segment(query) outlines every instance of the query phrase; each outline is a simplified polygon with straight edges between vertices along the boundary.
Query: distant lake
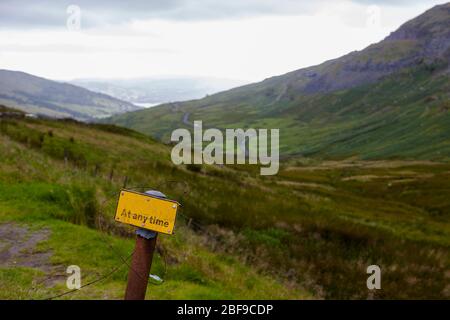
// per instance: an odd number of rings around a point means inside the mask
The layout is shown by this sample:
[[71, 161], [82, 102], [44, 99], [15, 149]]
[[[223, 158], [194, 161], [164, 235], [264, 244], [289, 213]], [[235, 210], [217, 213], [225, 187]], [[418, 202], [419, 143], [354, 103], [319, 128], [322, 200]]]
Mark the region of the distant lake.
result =
[[160, 103], [133, 103], [134, 105], [145, 108], [150, 108], [156, 106], [160, 104], [162, 104], [162, 102], [158, 102]]

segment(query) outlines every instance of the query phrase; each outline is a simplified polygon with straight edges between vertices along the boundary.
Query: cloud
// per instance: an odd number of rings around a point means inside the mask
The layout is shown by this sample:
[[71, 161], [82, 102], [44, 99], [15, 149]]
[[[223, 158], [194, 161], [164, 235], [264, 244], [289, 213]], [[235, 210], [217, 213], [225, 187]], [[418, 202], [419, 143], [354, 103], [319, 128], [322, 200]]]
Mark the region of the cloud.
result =
[[266, 15], [292, 15], [311, 14], [324, 0], [311, 1], [307, 0], [229, 0], [225, 1], [209, 0], [141, 0], [132, 1], [112, 0], [89, 1], [85, 0], [65, 0], [61, 1], [39, 0], [1, 0], [0, 5], [0, 28], [30, 28], [65, 27], [68, 16], [67, 9], [68, 5], [76, 5], [81, 8], [82, 18], [82, 27], [89, 27], [125, 23], [135, 20], [157, 19], [168, 20], [194, 21], [199, 20], [236, 19], [244, 17], [252, 17]]
[[400, 6], [407, 6], [427, 2], [431, 6], [437, 0], [308, 0], [228, 0], [224, 1], [214, 0], [135, 0], [131, 1], [115, 0], [63, 0], [59, 1], [49, 0], [0, 0], [0, 28], [17, 29], [65, 28], [68, 16], [67, 9], [70, 4], [80, 7], [82, 16], [81, 22], [83, 28], [90, 28], [99, 26], [124, 24], [134, 20], [147, 20], [151, 19], [185, 21], [224, 20], [263, 16], [287, 15], [311, 15], [323, 8], [338, 3], [352, 3], [361, 5]]
[[[270, 76], [317, 64], [367, 46], [382, 39], [404, 22], [423, 12], [431, 5], [380, 6], [380, 23], [367, 25], [366, 21], [372, 13], [368, 5], [349, 0], [289, 1], [248, 0], [206, 1], [181, 0], [119, 2], [114, 0], [91, 3], [78, 0], [62, 1], [46, 1], [0, 0], [0, 34], [0, 68], [20, 70], [50, 78], [61, 79], [91, 77], [146, 77], [166, 74], [214, 76], [258, 81]], [[78, 4], [82, 10], [82, 26], [84, 31], [88, 22], [94, 27], [83, 32], [67, 32], [66, 27], [66, 9], [69, 4]]]

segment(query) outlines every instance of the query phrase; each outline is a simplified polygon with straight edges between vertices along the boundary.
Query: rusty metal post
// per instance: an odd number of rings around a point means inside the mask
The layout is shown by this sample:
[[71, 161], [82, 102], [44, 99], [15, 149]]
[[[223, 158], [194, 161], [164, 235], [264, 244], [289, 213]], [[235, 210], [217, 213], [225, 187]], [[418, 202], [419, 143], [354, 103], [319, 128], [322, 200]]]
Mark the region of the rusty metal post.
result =
[[[128, 275], [128, 281], [125, 296], [125, 300], [144, 300], [145, 298], [152, 262], [153, 256], [155, 250], [157, 238], [157, 232], [152, 231], [140, 228], [138, 228], [136, 232], [137, 235], [136, 240], [135, 250], [133, 254], [132, 261]], [[155, 197], [166, 198], [164, 194], [158, 191], [152, 190], [144, 192]]]
[[157, 239], [157, 234], [154, 238], [147, 239], [139, 235], [137, 235], [135, 248], [128, 276], [128, 282], [125, 296], [125, 300], [144, 300], [145, 298], [152, 261]]

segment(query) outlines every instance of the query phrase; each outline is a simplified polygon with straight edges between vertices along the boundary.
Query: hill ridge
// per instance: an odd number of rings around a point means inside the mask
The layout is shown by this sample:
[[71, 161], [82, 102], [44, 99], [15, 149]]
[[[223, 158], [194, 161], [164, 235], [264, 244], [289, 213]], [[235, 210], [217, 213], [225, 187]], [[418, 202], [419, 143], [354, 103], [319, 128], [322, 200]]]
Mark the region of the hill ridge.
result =
[[17, 71], [2, 69], [0, 71], [0, 103], [7, 105], [13, 106], [26, 112], [56, 117], [71, 117], [80, 120], [92, 120], [92, 119], [110, 116], [114, 114], [138, 110], [139, 108], [128, 102], [117, 99], [102, 93], [99, 93], [68, 83], [51, 80], [43, 77], [37, 76], [21, 71]]

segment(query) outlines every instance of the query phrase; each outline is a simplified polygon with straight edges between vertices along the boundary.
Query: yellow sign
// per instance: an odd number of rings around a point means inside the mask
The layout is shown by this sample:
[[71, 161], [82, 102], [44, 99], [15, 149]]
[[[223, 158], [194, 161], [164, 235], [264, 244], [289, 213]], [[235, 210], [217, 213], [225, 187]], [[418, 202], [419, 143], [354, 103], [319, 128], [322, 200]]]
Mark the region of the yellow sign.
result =
[[149, 195], [127, 190], [121, 190], [115, 217], [116, 221], [167, 234], [172, 234], [174, 228], [177, 210], [180, 204], [178, 202], [171, 200], [163, 199]]

